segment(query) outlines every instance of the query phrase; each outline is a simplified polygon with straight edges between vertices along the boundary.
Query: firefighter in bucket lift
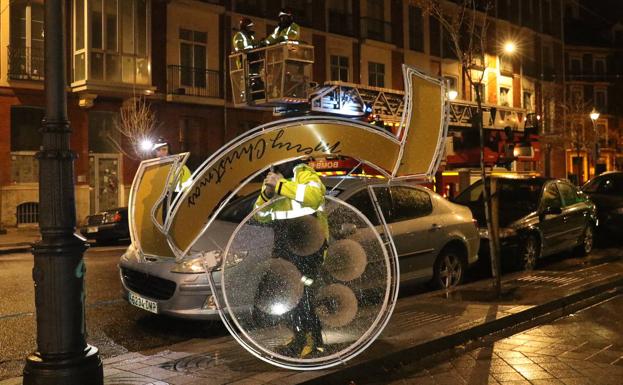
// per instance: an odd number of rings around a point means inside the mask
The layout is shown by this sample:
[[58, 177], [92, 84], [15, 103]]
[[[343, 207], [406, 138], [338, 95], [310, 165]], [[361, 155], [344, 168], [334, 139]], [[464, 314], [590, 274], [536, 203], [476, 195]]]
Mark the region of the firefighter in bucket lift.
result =
[[[275, 236], [273, 257], [282, 258], [294, 264], [302, 275], [303, 294], [297, 306], [284, 315], [293, 333], [293, 337], [281, 350], [282, 354], [292, 357], [305, 358], [324, 351], [321, 324], [316, 312], [315, 297], [318, 286], [314, 284], [318, 277], [325, 257], [329, 236], [328, 222], [324, 212], [325, 194], [326, 189], [315, 170], [302, 161], [298, 160], [277, 166], [276, 170], [268, 173], [256, 202], [255, 208], [263, 205], [274, 197], [283, 197], [256, 214], [256, 219], [261, 222], [272, 224]], [[256, 295], [267, 295], [263, 292], [261, 282]]]
[[244, 17], [239, 20], [239, 31], [235, 33], [232, 39], [232, 43], [233, 51], [236, 52], [246, 51], [257, 47], [258, 43], [255, 38], [255, 33], [253, 29], [254, 23], [248, 18]]

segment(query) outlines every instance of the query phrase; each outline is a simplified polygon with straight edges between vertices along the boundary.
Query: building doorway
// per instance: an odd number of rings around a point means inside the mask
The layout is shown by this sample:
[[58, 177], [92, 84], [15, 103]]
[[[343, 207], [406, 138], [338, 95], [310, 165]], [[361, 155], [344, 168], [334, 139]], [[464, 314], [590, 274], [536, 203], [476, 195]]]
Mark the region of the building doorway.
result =
[[121, 156], [118, 154], [91, 154], [89, 157], [89, 171], [90, 201], [90, 213], [92, 214], [113, 208], [119, 207], [120, 197], [120, 174]]

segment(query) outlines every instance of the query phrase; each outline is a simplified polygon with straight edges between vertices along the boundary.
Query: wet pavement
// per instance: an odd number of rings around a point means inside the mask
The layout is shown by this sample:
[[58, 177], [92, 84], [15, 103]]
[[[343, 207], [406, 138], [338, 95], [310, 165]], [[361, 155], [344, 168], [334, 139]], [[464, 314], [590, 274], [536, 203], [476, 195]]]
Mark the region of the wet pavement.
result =
[[462, 354], [442, 355], [408, 364], [390, 366], [352, 378], [350, 385], [403, 384], [423, 385], [468, 384], [517, 385], [623, 385], [623, 319], [620, 315], [623, 308], [623, 295], [613, 298], [558, 320], [494, 342], [485, 342], [475, 349]]
[[[490, 281], [482, 281], [462, 286], [450, 294], [435, 292], [400, 299], [385, 331], [365, 352], [343, 366], [319, 371], [299, 372], [277, 368], [261, 361], [247, 352], [230, 337], [198, 338], [157, 348], [118, 355], [104, 360], [105, 384], [191, 384], [298, 384], [302, 383], [329, 384], [369, 383], [374, 377], [366, 374], [372, 368], [380, 368], [397, 363], [418, 360], [458, 346], [469, 345], [494, 333], [511, 329], [516, 333], [543, 322], [541, 318], [549, 314], [563, 315], [566, 310], [600, 295], [616, 295], [608, 290], [623, 286], [623, 262], [617, 259], [607, 263], [592, 264], [589, 260], [575, 260], [576, 270], [545, 270], [509, 275], [503, 281], [506, 297], [492, 301]], [[454, 384], [477, 383], [483, 379], [490, 383], [519, 384], [546, 384], [537, 380], [554, 380], [554, 369], [601, 369], [600, 364], [615, 368], [606, 372], [604, 382], [618, 376], [618, 362], [612, 356], [621, 350], [614, 342], [608, 342], [615, 334], [604, 327], [609, 320], [606, 314], [598, 321], [602, 328], [570, 324], [566, 330], [555, 329], [555, 334], [526, 338], [514, 337], [508, 342], [481, 347], [474, 356], [464, 353], [452, 361], [435, 362], [428, 366], [410, 370], [409, 364], [399, 370], [411, 380], [423, 383]], [[611, 357], [610, 363], [587, 359], [592, 352], [596, 358]], [[380, 373], [376, 383], [387, 383], [388, 373]], [[20, 379], [9, 379], [0, 385], [18, 384]], [[539, 365], [549, 359], [556, 364], [548, 368]], [[621, 304], [617, 302], [611, 308], [613, 318]], [[593, 328], [595, 333], [582, 333], [582, 327]], [[405, 383], [401, 377], [392, 377], [396, 384]], [[534, 336], [540, 332], [529, 331], [519, 335]], [[550, 357], [533, 359], [531, 355]], [[585, 378], [590, 372], [583, 371]]]
[[[89, 250], [86, 258], [89, 276], [99, 278], [87, 280], [88, 299], [87, 318], [90, 342], [99, 347], [104, 363], [107, 384], [260, 384], [329, 383], [348, 384], [350, 379], [345, 380], [341, 373], [367, 373], [363, 368], [382, 367], [388, 363], [419, 359], [457, 345], [471, 344], [471, 340], [486, 337], [490, 332], [509, 327], [519, 322], [528, 322], [540, 314], [572, 305], [579, 295], [594, 295], [601, 292], [606, 284], [623, 280], [623, 250], [617, 247], [599, 249], [588, 258], [570, 258], [566, 254], [544, 260], [537, 271], [505, 275], [502, 298], [493, 297], [489, 281], [471, 282], [449, 293], [437, 292], [422, 293], [422, 288], [415, 289], [415, 294], [404, 289], [391, 320], [383, 334], [365, 353], [346, 365], [330, 370], [310, 372], [295, 372], [277, 368], [258, 360], [238, 345], [222, 327], [208, 331], [199, 323], [183, 322], [150, 315], [133, 308], [118, 297], [118, 275], [114, 256], [101, 248]], [[13, 323], [14, 327], [0, 328], [0, 378], [19, 374], [25, 356], [35, 345], [32, 283], [28, 267], [23, 275], [16, 275], [9, 267], [19, 263], [30, 265], [28, 258], [18, 258], [15, 254], [2, 256], [0, 276], [4, 288], [5, 308], [0, 314], [9, 315], [0, 319], [4, 326]], [[526, 358], [537, 364], [529, 355], [544, 353], [532, 350], [535, 340], [511, 348], [501, 343], [480, 347], [477, 356], [470, 356], [474, 362], [454, 365], [453, 361], [433, 362], [417, 371], [400, 368], [410, 381], [427, 381], [421, 370], [428, 370], [428, 374], [435, 382], [434, 374], [445, 374], [454, 367], [461, 376], [460, 368], [486, 367], [478, 362], [490, 358], [489, 367], [501, 366], [498, 373], [491, 372], [483, 378], [507, 384], [493, 375], [509, 369], [501, 363], [512, 366], [503, 356]], [[593, 363], [592, 359], [581, 360], [571, 355], [583, 342], [558, 344], [568, 349], [551, 356]], [[611, 347], [586, 343], [586, 349], [599, 349], [614, 355], [621, 350], [614, 342]], [[453, 382], [457, 377], [452, 375], [447, 383], [470, 383], [481, 380], [477, 370], [469, 372], [471, 378], [461, 377], [463, 382]], [[4, 385], [21, 383], [19, 377], [0, 382]], [[366, 383], [370, 378], [353, 377], [357, 384]], [[514, 371], [523, 376], [519, 384], [530, 383], [518, 368]], [[10, 333], [19, 327], [28, 329], [28, 333]], [[157, 335], [164, 335], [169, 340], [164, 344], [157, 340]], [[576, 335], [588, 340], [588, 336], [580, 334], [581, 326]], [[608, 324], [608, 317], [604, 316], [600, 324]], [[550, 346], [541, 346], [552, 349], [556, 341], [550, 340]], [[384, 384], [388, 373], [382, 372], [382, 379]], [[606, 364], [618, 367], [620, 361]], [[622, 307], [618, 301], [612, 308]], [[616, 310], [610, 317], [617, 318]], [[571, 325], [566, 333], [571, 335]], [[403, 380], [397, 376], [393, 381]], [[27, 298], [21, 302], [17, 298]], [[586, 324], [586, 328], [596, 327]]]

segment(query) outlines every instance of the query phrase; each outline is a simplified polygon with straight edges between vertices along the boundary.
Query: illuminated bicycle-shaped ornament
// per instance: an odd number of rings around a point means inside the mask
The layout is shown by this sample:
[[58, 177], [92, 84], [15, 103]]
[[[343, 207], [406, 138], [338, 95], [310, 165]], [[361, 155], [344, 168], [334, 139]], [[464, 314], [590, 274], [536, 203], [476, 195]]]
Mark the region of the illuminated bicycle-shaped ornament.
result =
[[[204, 263], [208, 280], [221, 318], [235, 339], [255, 357], [281, 367], [303, 370], [320, 369], [343, 363], [365, 350], [381, 332], [389, 320], [397, 298], [399, 276], [398, 261], [393, 240], [380, 210], [375, 202], [378, 227], [356, 209], [329, 193], [325, 197], [322, 209], [294, 218], [265, 217], [283, 198], [273, 199], [251, 211], [231, 232], [227, 246], [217, 254], [204, 249]], [[301, 117], [272, 122], [250, 131], [228, 143], [202, 164], [192, 175], [192, 183], [183, 193], [177, 194], [173, 190], [188, 153], [142, 162], [131, 189], [129, 208], [132, 248], [142, 255], [153, 255], [181, 262], [190, 257], [196, 258], [198, 241], [209, 232], [218, 215], [247, 184], [271, 167], [305, 157], [346, 156], [375, 169], [390, 182], [402, 178], [432, 178], [440, 163], [447, 128], [445, 92], [442, 80], [427, 76], [410, 67], [404, 67], [405, 89], [405, 108], [399, 131], [394, 135], [366, 123], [335, 117]]]

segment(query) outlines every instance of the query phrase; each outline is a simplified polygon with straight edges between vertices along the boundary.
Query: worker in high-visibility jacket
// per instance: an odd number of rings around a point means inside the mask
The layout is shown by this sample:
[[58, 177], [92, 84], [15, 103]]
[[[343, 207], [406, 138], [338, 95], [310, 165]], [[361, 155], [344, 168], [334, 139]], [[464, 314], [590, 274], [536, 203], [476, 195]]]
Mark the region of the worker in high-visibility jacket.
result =
[[[173, 201], [178, 194], [188, 188], [192, 183], [190, 170], [186, 165], [182, 165], [181, 173], [176, 181], [171, 181], [169, 186], [170, 190], [167, 193], [162, 203], [162, 216], [161, 214], [162, 222], [165, 223], [168, 213], [170, 202]], [[164, 137], [159, 137], [153, 145], [152, 149], [155, 157], [162, 158], [173, 154], [172, 152], [170, 143]], [[173, 186], [174, 182], [176, 186]]]
[[[301, 281], [304, 285], [302, 297], [296, 307], [284, 315], [294, 334], [292, 340], [283, 347], [282, 354], [298, 358], [312, 357], [323, 350], [322, 326], [315, 310], [314, 298], [317, 288], [317, 282], [327, 249], [329, 234], [328, 224], [324, 209], [326, 188], [313, 168], [297, 160], [279, 168], [283, 173], [269, 171], [256, 202], [256, 209], [275, 197], [274, 201], [255, 215], [256, 220], [271, 224], [274, 232], [273, 257], [283, 258], [293, 263], [301, 273]], [[261, 284], [257, 295], [262, 295]]]
[[[152, 147], [155, 157], [160, 158], [168, 156], [173, 155], [170, 144], [164, 137], [159, 137]], [[174, 192], [177, 193], [181, 192], [190, 186], [191, 182], [191, 173], [189, 169], [185, 164], [182, 167], [181, 173], [174, 189]]]
[[266, 37], [263, 43], [267, 45], [277, 44], [284, 41], [298, 41], [300, 38], [300, 28], [298, 24], [293, 21], [293, 16], [290, 10], [282, 10], [279, 14], [279, 22], [277, 26], [274, 30], [272, 34]]
[[253, 29], [254, 23], [248, 18], [244, 17], [239, 20], [239, 31], [234, 34], [232, 38], [232, 48], [234, 52], [239, 52], [249, 50], [254, 48], [258, 46], [258, 42], [256, 40], [254, 35], [255, 33]]

